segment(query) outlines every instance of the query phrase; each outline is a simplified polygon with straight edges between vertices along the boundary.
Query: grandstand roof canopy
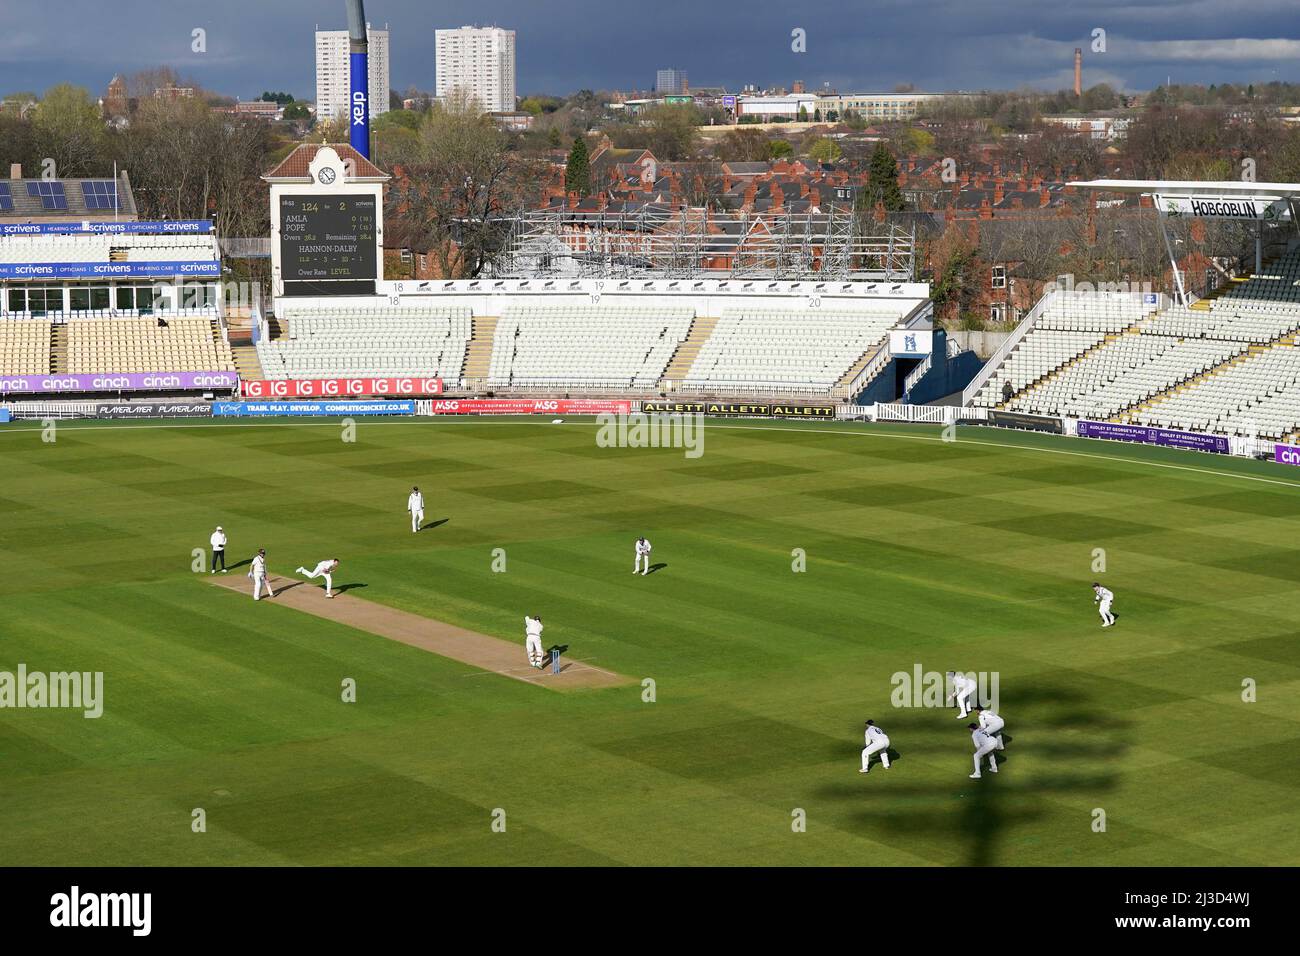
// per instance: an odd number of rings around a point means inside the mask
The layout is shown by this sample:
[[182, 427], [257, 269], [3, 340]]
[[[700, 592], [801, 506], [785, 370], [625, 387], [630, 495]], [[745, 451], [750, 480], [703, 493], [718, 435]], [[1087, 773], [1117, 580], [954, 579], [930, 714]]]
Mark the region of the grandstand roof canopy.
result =
[[1234, 196], [1242, 199], [1289, 198], [1300, 198], [1300, 184], [1233, 181], [1179, 181], [1101, 179], [1097, 180], [1073, 182], [1068, 185], [1077, 187], [1112, 192], [1194, 197], [1203, 196]]

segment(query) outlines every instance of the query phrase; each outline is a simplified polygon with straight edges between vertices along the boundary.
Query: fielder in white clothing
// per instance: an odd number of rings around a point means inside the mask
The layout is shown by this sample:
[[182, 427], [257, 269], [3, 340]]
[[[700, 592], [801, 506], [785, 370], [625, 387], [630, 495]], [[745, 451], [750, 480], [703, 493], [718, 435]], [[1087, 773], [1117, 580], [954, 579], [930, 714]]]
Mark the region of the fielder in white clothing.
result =
[[332, 587], [332, 572], [338, 568], [340, 561], [336, 558], [321, 560], [310, 573], [306, 568], [302, 567], [297, 568], [297, 573], [302, 574], [311, 579], [324, 576], [326, 587], [325, 597], [333, 598]]
[[269, 584], [266, 564], [265, 549], [260, 549], [253, 559], [247, 576], [253, 580], [253, 600], [260, 600], [260, 591], [264, 585], [268, 597], [275, 597]]
[[998, 770], [994, 753], [998, 748], [997, 743], [982, 730], [977, 723], [972, 723], [968, 725], [972, 732], [972, 740], [975, 749], [974, 756], [974, 772], [969, 776], [975, 780], [981, 777], [980, 763], [982, 758], [988, 756], [989, 770], [995, 774]]
[[974, 709], [977, 715], [978, 725], [997, 745], [996, 749], [1000, 751], [1005, 749], [1005, 743], [1002, 737], [1002, 731], [1005, 725], [1003, 718], [991, 709], [983, 707], [977, 705]]
[[412, 533], [418, 532], [424, 519], [424, 499], [418, 488], [414, 485], [408, 498], [408, 511], [411, 515]]
[[634, 567], [634, 575], [639, 572], [643, 575], [647, 574], [650, 567], [650, 556], [652, 549], [650, 542], [644, 536], [637, 539], [635, 547], [636, 557]]
[[530, 666], [540, 669], [544, 667], [544, 653], [542, 647], [541, 637], [543, 630], [543, 625], [540, 617], [525, 616], [526, 638], [526, 649]]
[[977, 683], [964, 674], [955, 672], [947, 672], [948, 679], [953, 690], [948, 694], [948, 699], [954, 701], [960, 710], [957, 719], [963, 719], [969, 716], [970, 710], [970, 698], [977, 688]]
[[1110, 609], [1114, 596], [1112, 592], [1098, 583], [1094, 583], [1095, 600], [1098, 605], [1103, 627], [1109, 627], [1115, 623], [1115, 618]]
[[888, 735], [880, 728], [874, 725], [874, 720], [867, 720], [865, 731], [865, 747], [862, 752], [862, 766], [859, 772], [863, 774], [868, 773], [869, 764], [871, 756], [878, 753], [881, 762], [885, 769], [890, 769], [890, 759], [888, 753], [890, 742]]

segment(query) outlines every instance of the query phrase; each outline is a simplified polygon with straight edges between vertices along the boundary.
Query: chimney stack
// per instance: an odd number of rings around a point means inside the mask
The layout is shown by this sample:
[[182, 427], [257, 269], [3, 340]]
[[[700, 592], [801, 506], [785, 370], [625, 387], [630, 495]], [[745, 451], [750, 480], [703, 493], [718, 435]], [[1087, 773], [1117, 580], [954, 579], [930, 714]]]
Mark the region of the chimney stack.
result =
[[1074, 95], [1081, 98], [1082, 92], [1082, 53], [1081, 48], [1076, 48], [1074, 52]]

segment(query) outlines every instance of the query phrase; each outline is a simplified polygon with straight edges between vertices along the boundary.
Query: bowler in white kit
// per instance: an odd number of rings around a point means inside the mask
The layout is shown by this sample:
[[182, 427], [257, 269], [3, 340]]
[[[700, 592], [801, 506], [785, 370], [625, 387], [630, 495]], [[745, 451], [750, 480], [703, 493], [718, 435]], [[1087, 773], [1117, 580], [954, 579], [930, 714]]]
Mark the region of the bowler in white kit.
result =
[[323, 576], [325, 580], [325, 595], [328, 599], [333, 597], [332, 588], [332, 572], [338, 568], [340, 561], [336, 558], [331, 558], [319, 562], [313, 570], [309, 572], [306, 568], [302, 567], [297, 568], [297, 573], [302, 574], [311, 579]]
[[881, 763], [885, 769], [890, 769], [890, 759], [888, 753], [890, 742], [888, 735], [880, 728], [874, 725], [874, 720], [867, 720], [865, 730], [865, 747], [862, 752], [862, 765], [859, 773], [868, 774], [870, 759], [873, 755], [878, 754]]
[[1115, 618], [1110, 609], [1114, 598], [1113, 592], [1098, 583], [1094, 583], [1095, 600], [1098, 605], [1103, 627], [1109, 627], [1115, 623]]
[[644, 536], [637, 539], [635, 546], [635, 553], [634, 574], [641, 573], [643, 576], [648, 573], [650, 566], [650, 556], [652, 549], [650, 542]]
[[544, 667], [544, 653], [542, 647], [541, 637], [543, 630], [543, 625], [540, 617], [525, 616], [526, 640], [526, 650], [530, 666], [540, 669]]
[[416, 533], [420, 530], [424, 517], [424, 499], [418, 487], [414, 485], [408, 498], [408, 511], [411, 516], [412, 533]]

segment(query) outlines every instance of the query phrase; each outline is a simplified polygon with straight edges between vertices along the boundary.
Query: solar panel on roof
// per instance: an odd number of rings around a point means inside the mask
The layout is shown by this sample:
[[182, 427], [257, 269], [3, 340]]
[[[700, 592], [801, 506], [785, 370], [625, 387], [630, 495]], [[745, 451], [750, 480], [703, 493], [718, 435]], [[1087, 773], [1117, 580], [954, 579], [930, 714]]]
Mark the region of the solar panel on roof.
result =
[[0, 211], [13, 211], [14, 207], [10, 185], [7, 183], [0, 183]]
[[83, 196], [88, 209], [97, 209], [108, 210], [116, 207], [116, 183], [112, 181], [99, 181], [89, 180], [82, 183]]
[[43, 208], [49, 210], [66, 210], [68, 206], [63, 183], [59, 181], [47, 180], [42, 180], [27, 183], [28, 194], [32, 197], [37, 197], [41, 199]]

